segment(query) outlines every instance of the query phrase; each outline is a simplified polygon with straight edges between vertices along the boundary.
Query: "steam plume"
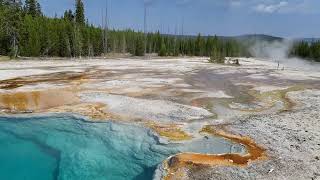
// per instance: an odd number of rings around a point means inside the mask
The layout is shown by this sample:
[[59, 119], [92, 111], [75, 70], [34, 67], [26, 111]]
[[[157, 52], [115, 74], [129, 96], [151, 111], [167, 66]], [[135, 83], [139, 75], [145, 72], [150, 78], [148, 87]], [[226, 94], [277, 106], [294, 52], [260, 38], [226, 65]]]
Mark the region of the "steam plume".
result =
[[272, 42], [260, 40], [261, 41], [256, 41], [249, 49], [250, 53], [255, 57], [262, 58], [266, 60], [274, 62], [279, 62], [281, 65], [281, 69], [282, 67], [289, 68], [315, 71], [320, 71], [320, 64], [303, 59], [295, 57], [289, 57], [289, 54], [291, 49], [293, 45], [293, 41], [288, 40], [278, 41], [274, 41]]

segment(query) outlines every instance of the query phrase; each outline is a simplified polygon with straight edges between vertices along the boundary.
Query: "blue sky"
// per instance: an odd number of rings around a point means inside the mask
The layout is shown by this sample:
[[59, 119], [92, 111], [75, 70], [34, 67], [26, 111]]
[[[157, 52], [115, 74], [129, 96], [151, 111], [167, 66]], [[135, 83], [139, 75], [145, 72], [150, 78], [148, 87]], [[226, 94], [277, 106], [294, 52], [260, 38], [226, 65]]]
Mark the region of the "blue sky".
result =
[[[126, 28], [143, 29], [143, 8], [145, 4], [148, 6], [148, 27], [149, 31], [160, 30], [164, 33], [173, 33], [176, 31], [182, 31], [182, 24], [184, 24], [184, 34], [195, 34], [200, 33], [206, 35], [211, 34], [224, 35], [228, 36], [232, 35], [251, 34], [266, 34], [291, 38], [310, 37], [320, 37], [320, 0], [109, 0], [109, 9], [110, 25], [115, 28], [120, 29]], [[65, 9], [74, 9], [74, 0], [40, 0], [43, 10], [47, 15], [54, 16], [56, 13], [58, 16], [62, 15]], [[86, 11], [86, 15], [90, 22], [97, 25], [101, 24], [101, 16], [106, 0], [84, 0]]]

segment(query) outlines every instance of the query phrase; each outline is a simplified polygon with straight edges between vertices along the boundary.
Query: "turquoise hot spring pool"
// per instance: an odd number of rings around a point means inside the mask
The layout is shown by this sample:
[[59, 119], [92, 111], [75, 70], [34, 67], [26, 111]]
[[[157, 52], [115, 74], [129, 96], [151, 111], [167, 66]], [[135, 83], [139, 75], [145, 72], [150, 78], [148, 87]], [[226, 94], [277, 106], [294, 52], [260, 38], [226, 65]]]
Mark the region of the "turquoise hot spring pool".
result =
[[3, 180], [110, 180], [146, 180], [153, 179], [154, 173], [158, 165], [168, 157], [177, 153], [182, 152], [215, 153], [228, 153], [232, 151], [242, 152], [244, 148], [240, 145], [234, 144], [225, 139], [217, 137], [206, 137], [188, 143], [178, 144], [172, 143], [166, 144], [160, 143], [158, 139], [151, 130], [140, 126], [114, 122], [96, 123], [88, 122], [81, 118], [70, 115], [57, 115], [51, 116], [8, 117], [0, 117], [0, 179]]

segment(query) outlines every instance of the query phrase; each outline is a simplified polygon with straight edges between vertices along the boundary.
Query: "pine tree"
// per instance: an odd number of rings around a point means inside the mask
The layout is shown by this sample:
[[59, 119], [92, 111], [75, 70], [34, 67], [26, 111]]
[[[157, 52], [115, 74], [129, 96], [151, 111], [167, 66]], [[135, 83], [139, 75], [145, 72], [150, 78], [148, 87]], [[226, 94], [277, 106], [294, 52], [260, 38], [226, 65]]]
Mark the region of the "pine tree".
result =
[[145, 49], [144, 46], [145, 42], [144, 44], [144, 37], [140, 35], [140, 36], [137, 37], [135, 45], [135, 56], [144, 56]]
[[66, 10], [64, 13], [64, 19], [70, 22], [73, 22], [74, 20], [74, 16], [72, 10]]
[[76, 7], [75, 16], [75, 20], [77, 24], [82, 26], [85, 25], [85, 20], [84, 9], [84, 5], [82, 1], [83, 0], [76, 0]]
[[26, 56], [36, 57], [40, 56], [41, 48], [41, 42], [39, 34], [39, 30], [40, 28], [38, 22], [39, 19], [35, 18], [30, 15], [26, 15], [24, 18], [24, 22], [22, 26], [21, 37], [22, 39], [20, 43], [21, 43], [21, 49], [22, 53]]
[[121, 53], [126, 53], [127, 46], [126, 39], [125, 35], [122, 35], [122, 39], [121, 48]]
[[36, 3], [36, 8], [37, 16], [41, 16], [42, 15], [41, 6], [39, 2]]
[[212, 63], [216, 63], [223, 64], [225, 61], [225, 57], [223, 52], [224, 51], [220, 49], [216, 46], [214, 47], [213, 47], [210, 58], [209, 62]]
[[76, 26], [74, 27], [73, 36], [73, 44], [74, 42], [73, 47], [74, 57], [81, 57], [82, 55], [82, 47], [83, 45], [82, 40], [82, 36], [81, 32], [80, 27]]
[[21, 9], [22, 5], [20, 0], [2, 0], [0, 4], [0, 54], [9, 55], [13, 58], [17, 57], [19, 49], [19, 30], [21, 22]]
[[198, 34], [197, 38], [195, 42], [195, 55], [198, 56], [203, 56], [204, 47], [203, 46], [203, 41], [204, 41], [202, 37], [201, 38], [201, 34]]
[[40, 4], [36, 1], [38, 0], [26, 0], [25, 3], [25, 7], [24, 7], [26, 14], [28, 14], [32, 16], [32, 17], [36, 17], [41, 15], [42, 13], [41, 14], [41, 9]]
[[164, 39], [162, 39], [161, 42], [160, 51], [159, 52], [159, 56], [167, 56], [167, 49], [166, 45], [164, 41]]

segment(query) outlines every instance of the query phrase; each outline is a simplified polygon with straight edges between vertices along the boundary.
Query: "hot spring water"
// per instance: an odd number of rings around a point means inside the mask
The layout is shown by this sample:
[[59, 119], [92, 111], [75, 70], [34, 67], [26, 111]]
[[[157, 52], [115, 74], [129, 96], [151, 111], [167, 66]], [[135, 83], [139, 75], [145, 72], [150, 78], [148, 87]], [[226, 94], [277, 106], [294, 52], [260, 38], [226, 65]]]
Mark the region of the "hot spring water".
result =
[[222, 138], [214, 137], [208, 137], [185, 144], [161, 144], [150, 130], [142, 127], [133, 125], [109, 122], [103, 123], [95, 123], [87, 122], [82, 119], [67, 115], [61, 115], [59, 116], [25, 117], [0, 117], [0, 179], [7, 180], [33, 180], [37, 179], [46, 180], [56, 179], [67, 180], [107, 180], [136, 179], [142, 180], [147, 179], [152, 179], [156, 167], [165, 159], [171, 155], [181, 152], [216, 153], [243, 152], [242, 146], [230, 142]]

